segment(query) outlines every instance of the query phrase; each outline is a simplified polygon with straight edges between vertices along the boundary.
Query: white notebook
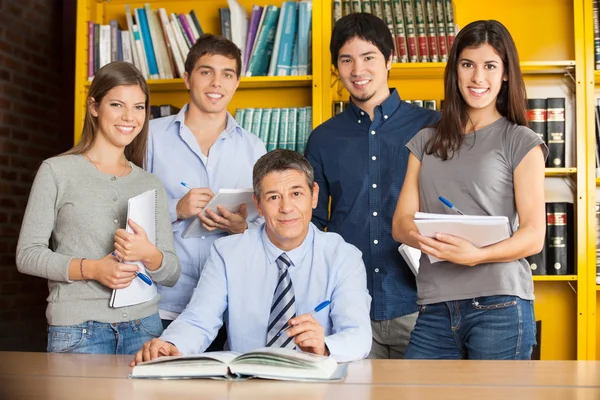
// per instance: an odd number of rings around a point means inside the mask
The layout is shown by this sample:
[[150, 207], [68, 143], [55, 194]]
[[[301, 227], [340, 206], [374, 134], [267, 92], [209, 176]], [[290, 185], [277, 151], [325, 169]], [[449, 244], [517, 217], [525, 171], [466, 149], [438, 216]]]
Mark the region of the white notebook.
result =
[[402, 243], [398, 248], [399, 252], [415, 276], [417, 277], [420, 264], [421, 250], [408, 246]]
[[[435, 214], [417, 212], [414, 217], [414, 221], [421, 235], [433, 238], [436, 233], [443, 233], [459, 237], [467, 240], [477, 247], [484, 247], [505, 240], [511, 236], [511, 231], [508, 218], [505, 216], [485, 216], [463, 215]], [[430, 262], [434, 263], [442, 261], [434, 256], [428, 255]]]
[[[150, 242], [156, 245], [156, 209], [157, 193], [156, 189], [152, 189], [132, 198], [128, 199], [128, 220], [131, 219], [144, 229]], [[114, 289], [109, 303], [111, 307], [120, 307], [138, 304], [151, 300], [158, 294], [156, 284], [149, 285], [137, 276], [126, 289]], [[139, 261], [127, 263], [138, 265], [140, 271], [150, 278], [143, 263]], [[126, 230], [132, 234], [133, 231], [127, 222]]]
[[[235, 213], [239, 212], [241, 205], [246, 204], [248, 214], [247, 221], [251, 222], [258, 218], [258, 211], [252, 198], [253, 190], [251, 187], [246, 189], [219, 189], [218, 191], [203, 209], [202, 213], [206, 216], [206, 209], [210, 210], [219, 215], [221, 215], [217, 208], [220, 204], [228, 210]], [[211, 235], [224, 232], [220, 229], [209, 231], [204, 228], [200, 219], [196, 217], [182, 234], [182, 238], [198, 237]]]

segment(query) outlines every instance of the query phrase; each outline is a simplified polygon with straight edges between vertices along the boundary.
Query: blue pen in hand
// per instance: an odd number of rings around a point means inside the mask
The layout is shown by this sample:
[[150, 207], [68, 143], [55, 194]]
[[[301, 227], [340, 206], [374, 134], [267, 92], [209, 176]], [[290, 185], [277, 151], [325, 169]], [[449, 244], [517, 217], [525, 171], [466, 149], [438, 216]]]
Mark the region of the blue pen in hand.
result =
[[[148, 285], [151, 286], [152, 286], [152, 279], [146, 275], [137, 271], [135, 272], [134, 272], [138, 278], [139, 278]], [[113, 251], [112, 254], [112, 255], [116, 257], [116, 255]], [[120, 260], [119, 260], [120, 262], [122, 261]]]
[[184, 181], [180, 182], [180, 184], [190, 190], [192, 190], [192, 187], [191, 187], [184, 182], [182, 182]]
[[463, 215], [465, 214], [458, 209], [448, 200], [441, 196], [439, 196], [439, 200], [443, 202], [446, 206], [453, 210], [457, 213], [461, 215]]
[[[315, 307], [315, 309], [309, 313], [309, 315], [313, 315], [326, 307], [330, 304], [330, 300], [326, 300]], [[288, 326], [282, 329], [277, 335], [277, 336], [281, 336], [282, 334], [286, 332], [293, 327], [295, 326], [293, 325], [288, 325]]]

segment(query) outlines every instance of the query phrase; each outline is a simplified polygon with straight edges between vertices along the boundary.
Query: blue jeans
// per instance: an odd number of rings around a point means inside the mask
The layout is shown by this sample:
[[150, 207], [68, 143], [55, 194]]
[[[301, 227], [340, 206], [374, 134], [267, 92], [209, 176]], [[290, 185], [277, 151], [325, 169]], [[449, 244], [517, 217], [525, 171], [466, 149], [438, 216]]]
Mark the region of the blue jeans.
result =
[[536, 341], [536, 330], [533, 301], [525, 300], [515, 296], [497, 295], [465, 300], [451, 301], [420, 306], [419, 315], [405, 354], [405, 359], [466, 359], [497, 360], [508, 359], [529, 360]]
[[135, 354], [145, 342], [160, 336], [163, 330], [158, 313], [142, 319], [118, 323], [102, 323], [94, 321], [88, 321], [78, 325], [65, 326], [49, 325], [48, 330], [48, 352], [84, 353], [93, 354]]

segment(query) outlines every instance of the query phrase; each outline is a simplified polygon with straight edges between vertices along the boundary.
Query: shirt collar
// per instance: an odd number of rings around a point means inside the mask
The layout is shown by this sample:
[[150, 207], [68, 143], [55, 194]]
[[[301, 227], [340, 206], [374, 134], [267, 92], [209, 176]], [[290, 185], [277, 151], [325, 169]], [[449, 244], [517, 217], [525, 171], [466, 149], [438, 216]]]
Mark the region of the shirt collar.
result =
[[[230, 137], [236, 133], [242, 136], [242, 129], [233, 116], [227, 111], [226, 120], [226, 126], [224, 131], [219, 135], [218, 139], [226, 137]], [[183, 126], [185, 121], [185, 115], [189, 107], [189, 103], [186, 103], [179, 112], [174, 119], [171, 124], [179, 123], [179, 127]]]
[[285, 252], [292, 262], [294, 266], [300, 266], [303, 260], [308, 251], [309, 245], [312, 244], [315, 234], [313, 229], [316, 229], [312, 223], [309, 223], [309, 228], [306, 236], [300, 246], [290, 251], [284, 251], [275, 246], [271, 241], [266, 233], [266, 224], [263, 224], [261, 235], [267, 257], [269, 263], [275, 263], [278, 257]]
[[[381, 108], [382, 114], [386, 120], [385, 116], [390, 116], [398, 109], [401, 104], [401, 99], [398, 92], [395, 88], [390, 88], [390, 96], [383, 101], [381, 105], [376, 106]], [[354, 104], [350, 98], [347, 108], [359, 121], [369, 115], [363, 110]]]

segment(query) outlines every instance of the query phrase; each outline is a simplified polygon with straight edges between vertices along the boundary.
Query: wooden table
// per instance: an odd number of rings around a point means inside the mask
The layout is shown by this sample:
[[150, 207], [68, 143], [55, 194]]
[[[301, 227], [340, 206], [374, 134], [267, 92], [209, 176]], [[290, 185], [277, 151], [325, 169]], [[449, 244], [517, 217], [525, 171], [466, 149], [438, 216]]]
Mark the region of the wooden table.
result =
[[487, 400], [544, 399], [600, 399], [600, 361], [426, 361], [366, 360], [350, 363], [346, 381], [333, 383], [305, 383], [252, 380], [244, 382], [231, 382], [207, 380], [128, 380], [130, 356], [124, 356], [0, 352], [0, 399], [80, 399], [84, 400], [99, 399], [282, 399], [286, 400], [307, 399], [340, 399], [344, 400], [365, 399], [480, 399]]

